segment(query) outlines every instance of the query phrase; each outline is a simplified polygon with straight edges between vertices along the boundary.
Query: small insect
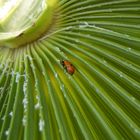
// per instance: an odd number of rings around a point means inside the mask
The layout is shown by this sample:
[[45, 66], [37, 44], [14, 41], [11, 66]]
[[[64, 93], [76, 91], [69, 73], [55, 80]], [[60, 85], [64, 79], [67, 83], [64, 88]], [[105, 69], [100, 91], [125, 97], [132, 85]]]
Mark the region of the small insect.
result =
[[75, 71], [75, 67], [71, 64], [72, 63], [67, 60], [63, 60], [61, 61], [60, 62], [65, 69], [66, 69], [67, 73], [70, 73], [68, 74], [73, 75]]

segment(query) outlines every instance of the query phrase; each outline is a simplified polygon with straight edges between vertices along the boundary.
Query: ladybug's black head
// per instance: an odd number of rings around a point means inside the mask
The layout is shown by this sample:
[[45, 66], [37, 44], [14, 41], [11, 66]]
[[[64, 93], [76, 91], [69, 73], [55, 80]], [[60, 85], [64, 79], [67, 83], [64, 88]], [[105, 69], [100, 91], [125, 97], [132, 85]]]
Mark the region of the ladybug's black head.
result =
[[64, 66], [64, 60], [60, 60], [60, 64]]

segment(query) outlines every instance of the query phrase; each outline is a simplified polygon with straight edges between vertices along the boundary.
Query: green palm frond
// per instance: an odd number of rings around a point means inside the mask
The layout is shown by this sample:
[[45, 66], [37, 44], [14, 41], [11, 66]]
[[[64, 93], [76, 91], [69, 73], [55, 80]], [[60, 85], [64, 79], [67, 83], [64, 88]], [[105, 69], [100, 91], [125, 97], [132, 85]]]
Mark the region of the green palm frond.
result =
[[[62, 0], [58, 1], [54, 0], [34, 0], [30, 1], [26, 0], [24, 2], [18, 1], [3, 17], [0, 13], [0, 140], [79, 140], [119, 140], [123, 139], [140, 140], [140, 45], [140, 1], [138, 0], [81, 0]], [[68, 60], [75, 68], [75, 72], [71, 76], [66, 69], [59, 61]], [[1, 9], [6, 5], [6, 1], [2, 0], [0, 4]]]

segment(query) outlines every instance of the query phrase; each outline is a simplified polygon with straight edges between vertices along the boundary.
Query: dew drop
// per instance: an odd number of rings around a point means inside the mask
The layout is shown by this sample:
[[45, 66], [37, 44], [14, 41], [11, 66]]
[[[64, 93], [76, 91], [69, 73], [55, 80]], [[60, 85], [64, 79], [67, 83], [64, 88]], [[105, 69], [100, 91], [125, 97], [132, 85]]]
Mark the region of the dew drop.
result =
[[25, 126], [27, 121], [26, 116], [24, 116], [22, 120], [23, 126]]
[[40, 99], [38, 95], [36, 95], [36, 99], [39, 100]]
[[9, 130], [6, 130], [5, 133], [6, 136], [10, 135], [9, 134]]
[[74, 112], [73, 116], [76, 118], [76, 114]]
[[64, 95], [65, 99], [67, 96], [65, 93]]
[[122, 79], [123, 75], [122, 74], [119, 75]]
[[23, 87], [23, 92], [26, 93], [27, 89], [27, 82], [25, 80]]
[[55, 50], [58, 52], [62, 51], [59, 49], [61, 48], [56, 47], [55, 46]]
[[55, 75], [56, 79], [58, 76], [58, 74], [56, 72]]
[[28, 102], [27, 98], [24, 98], [23, 100], [23, 104], [26, 104], [27, 106]]
[[20, 73], [18, 71], [16, 74], [16, 83], [18, 83], [20, 78]]
[[5, 116], [3, 116], [1, 120], [5, 121], [3, 120], [5, 120]]
[[12, 77], [14, 77], [15, 73], [13, 69], [11, 73]]
[[42, 74], [45, 76], [45, 72], [43, 70]]
[[28, 102], [26, 95], [24, 99], [23, 98], [23, 102], [24, 112], [28, 111], [27, 110], [27, 106]]
[[35, 106], [35, 108], [36, 110], [40, 108], [40, 106], [39, 101]]
[[61, 90], [64, 90], [64, 85], [63, 83], [60, 87]]
[[11, 112], [8, 114], [12, 117], [13, 116], [13, 112]]
[[29, 58], [30, 61], [34, 60], [33, 59], [30, 55], [26, 55], [25, 58]]
[[96, 89], [96, 93], [99, 93], [99, 89], [97, 87]]
[[128, 50], [129, 51], [131, 51], [133, 49], [129, 47]]
[[123, 73], [121, 72], [120, 71], [119, 75], [122, 79], [123, 76]]
[[38, 81], [36, 79], [35, 83], [35, 87], [37, 90]]
[[84, 22], [79, 24], [79, 28], [84, 28], [89, 27], [89, 26], [88, 22]]
[[43, 131], [45, 123], [44, 124], [44, 120], [40, 119], [39, 122], [39, 131]]

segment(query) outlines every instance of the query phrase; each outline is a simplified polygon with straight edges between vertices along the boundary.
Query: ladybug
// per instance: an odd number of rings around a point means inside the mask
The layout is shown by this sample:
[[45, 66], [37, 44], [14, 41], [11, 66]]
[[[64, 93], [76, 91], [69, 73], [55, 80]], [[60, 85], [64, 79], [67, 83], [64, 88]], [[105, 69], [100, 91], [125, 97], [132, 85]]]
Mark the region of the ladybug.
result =
[[75, 67], [71, 64], [72, 63], [67, 60], [63, 60], [61, 61], [60, 62], [65, 69], [66, 69], [67, 73], [70, 73], [68, 74], [73, 75], [75, 71]]

